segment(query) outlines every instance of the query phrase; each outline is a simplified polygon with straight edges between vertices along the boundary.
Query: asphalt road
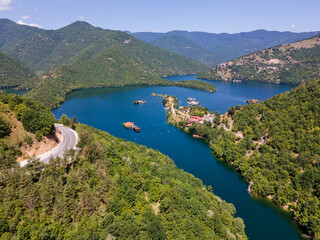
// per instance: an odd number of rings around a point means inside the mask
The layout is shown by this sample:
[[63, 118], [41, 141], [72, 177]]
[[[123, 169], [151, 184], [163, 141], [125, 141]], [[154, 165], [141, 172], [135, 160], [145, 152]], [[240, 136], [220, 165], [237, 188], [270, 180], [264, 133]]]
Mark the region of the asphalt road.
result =
[[[36, 158], [40, 159], [41, 162], [48, 163], [51, 158], [62, 157], [65, 151], [71, 149], [77, 150], [76, 146], [78, 142], [78, 136], [77, 132], [68, 127], [59, 124], [55, 124], [56, 129], [62, 132], [62, 138], [63, 136], [61, 143], [53, 149], [47, 152], [36, 157]], [[20, 164], [21, 167], [25, 166], [28, 162], [28, 160], [24, 160], [26, 161], [21, 161]]]

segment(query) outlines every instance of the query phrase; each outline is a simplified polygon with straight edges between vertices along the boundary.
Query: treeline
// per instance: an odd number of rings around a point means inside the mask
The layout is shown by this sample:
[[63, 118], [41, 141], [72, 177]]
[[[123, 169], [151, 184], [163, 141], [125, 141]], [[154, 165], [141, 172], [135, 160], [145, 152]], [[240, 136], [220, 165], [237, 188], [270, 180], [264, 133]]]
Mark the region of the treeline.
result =
[[[9, 169], [17, 165], [16, 158], [21, 155], [20, 147], [23, 143], [17, 140], [22, 139], [26, 144], [31, 145], [33, 140], [29, 135], [19, 136], [26, 133], [23, 131], [15, 133], [16, 141], [13, 142], [8, 139], [13, 129], [17, 127], [14, 122], [9, 123], [9, 119], [16, 119], [22, 123], [24, 130], [35, 134], [36, 140], [41, 140], [42, 136], [52, 133], [54, 126], [55, 119], [49, 108], [48, 108], [43, 105], [26, 98], [12, 94], [8, 95], [0, 95], [0, 171], [4, 169]], [[1, 178], [0, 182], [5, 180]], [[0, 230], [1, 228], [1, 219], [0, 221]], [[9, 115], [14, 114], [14, 117]]]
[[35, 160], [23, 168], [8, 169], [1, 172], [0, 185], [0, 236], [4, 239], [106, 239], [246, 239], [243, 220], [239, 218], [234, 218], [235, 209], [233, 205], [227, 203], [216, 196], [205, 187], [200, 180], [176, 167], [171, 159], [155, 150], [113, 137], [109, 134], [81, 124], [76, 124], [76, 129], [80, 138], [80, 152], [75, 157], [73, 151], [66, 153], [64, 159], [53, 159], [46, 166]]
[[213, 84], [199, 80], [190, 80], [186, 81], [172, 81], [169, 85], [176, 86], [189, 88], [198, 89], [204, 90], [210, 92], [216, 92], [216, 88]]
[[[295, 220], [301, 225], [303, 229], [315, 239], [320, 239], [320, 108], [320, 84], [318, 80], [307, 84], [303, 84], [292, 91], [275, 96], [261, 103], [234, 107], [229, 108], [227, 116], [216, 116], [213, 126], [209, 123], [201, 124], [195, 124], [189, 128], [190, 132], [198, 134], [208, 140], [213, 151], [216, 156], [225, 160], [238, 170], [250, 184], [251, 193], [270, 198], [277, 204], [293, 212]], [[224, 128], [232, 129], [228, 131]]]
[[5, 137], [8, 136], [11, 132], [10, 126], [8, 122], [0, 115], [0, 139]]
[[14, 112], [15, 116], [17, 120], [21, 121], [25, 130], [32, 133], [36, 134], [36, 138], [40, 140], [42, 136], [52, 133], [54, 129], [54, 125], [55, 119], [49, 108], [32, 100], [28, 99], [24, 97], [12, 94], [6, 95], [0, 95], [0, 101], [1, 107], [0, 112], [7, 113], [6, 106], [8, 107], [10, 111]]

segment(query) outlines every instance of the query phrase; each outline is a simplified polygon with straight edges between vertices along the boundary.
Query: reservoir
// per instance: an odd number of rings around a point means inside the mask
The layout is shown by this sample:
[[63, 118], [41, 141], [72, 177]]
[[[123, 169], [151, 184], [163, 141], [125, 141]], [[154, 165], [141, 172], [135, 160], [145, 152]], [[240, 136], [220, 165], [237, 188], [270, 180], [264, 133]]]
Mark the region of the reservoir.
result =
[[[207, 81], [217, 86], [217, 92], [211, 93], [200, 90], [176, 87], [131, 87], [90, 89], [72, 92], [68, 95], [65, 103], [59, 108], [53, 111], [57, 119], [63, 114], [67, 114], [71, 119], [74, 115], [80, 122], [108, 132], [112, 135], [156, 149], [172, 158], [178, 167], [194, 175], [203, 181], [205, 185], [211, 185], [214, 193], [226, 201], [235, 205], [237, 211], [236, 216], [243, 218], [246, 226], [246, 234], [251, 239], [268, 240], [301, 239], [299, 229], [293, 221], [290, 213], [284, 211], [266, 199], [252, 198], [247, 191], [247, 184], [239, 174], [231, 167], [213, 156], [209, 147], [205, 141], [197, 139], [173, 126], [169, 125], [166, 120], [166, 111], [163, 106], [161, 98], [151, 96], [152, 92], [172, 95], [178, 97], [181, 105], [186, 105], [188, 97], [196, 98], [200, 105], [208, 108], [213, 112], [217, 110], [222, 113], [226, 112], [229, 107], [245, 103], [246, 99], [253, 99], [264, 100], [277, 94], [290, 90], [293, 86], [258, 82], [245, 82], [237, 83], [221, 81]], [[139, 133], [123, 128], [123, 122], [133, 122], [142, 129]], [[188, 80], [195, 79], [195, 75], [166, 77], [170, 80]], [[134, 105], [133, 100], [145, 100], [146, 104]]]

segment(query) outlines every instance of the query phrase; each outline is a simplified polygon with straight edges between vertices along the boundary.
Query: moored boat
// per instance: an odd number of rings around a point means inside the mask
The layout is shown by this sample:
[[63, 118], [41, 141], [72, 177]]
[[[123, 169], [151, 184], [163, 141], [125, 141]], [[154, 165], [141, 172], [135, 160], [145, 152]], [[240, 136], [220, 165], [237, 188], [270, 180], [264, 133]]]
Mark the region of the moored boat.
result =
[[195, 106], [199, 105], [200, 102], [192, 101], [191, 101], [186, 103], [193, 106]]

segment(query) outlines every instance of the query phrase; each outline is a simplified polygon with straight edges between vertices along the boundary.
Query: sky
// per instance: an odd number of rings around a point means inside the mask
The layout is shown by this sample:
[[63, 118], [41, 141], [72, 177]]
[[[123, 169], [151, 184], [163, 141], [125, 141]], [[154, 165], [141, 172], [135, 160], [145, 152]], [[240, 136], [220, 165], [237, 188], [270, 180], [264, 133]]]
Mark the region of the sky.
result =
[[107, 29], [137, 32], [167, 32], [173, 30], [200, 31], [215, 33], [220, 33], [224, 32], [229, 33], [246, 32], [261, 29], [280, 31], [290, 31], [295, 32], [320, 31], [320, 0], [202, 0], [82, 0], [0, 0], [0, 18], [7, 18], [18, 23], [40, 27], [44, 29], [58, 29], [78, 20], [85, 21], [95, 26]]

